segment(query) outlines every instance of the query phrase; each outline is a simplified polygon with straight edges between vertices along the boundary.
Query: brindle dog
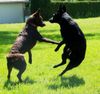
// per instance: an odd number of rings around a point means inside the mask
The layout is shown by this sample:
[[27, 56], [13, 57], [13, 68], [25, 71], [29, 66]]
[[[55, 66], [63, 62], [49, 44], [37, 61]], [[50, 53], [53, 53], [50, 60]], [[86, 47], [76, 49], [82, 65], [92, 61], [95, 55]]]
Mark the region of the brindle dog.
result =
[[18, 78], [21, 83], [22, 81], [21, 77], [26, 68], [26, 62], [23, 55], [26, 52], [28, 52], [29, 57], [29, 61], [30, 65], [32, 62], [32, 58], [31, 49], [34, 45], [35, 47], [35, 45], [37, 41], [50, 43], [57, 44], [58, 44], [58, 42], [45, 38], [42, 36], [40, 34], [37, 29], [38, 26], [42, 27], [45, 26], [45, 25], [41, 16], [39, 10], [37, 11], [30, 16], [27, 20], [24, 28], [20, 34], [18, 36], [9, 53], [7, 57], [7, 62], [8, 74], [7, 78], [8, 76], [8, 79], [10, 79], [10, 75], [13, 67], [14, 68], [15, 68], [19, 70], [19, 73], [17, 75]]

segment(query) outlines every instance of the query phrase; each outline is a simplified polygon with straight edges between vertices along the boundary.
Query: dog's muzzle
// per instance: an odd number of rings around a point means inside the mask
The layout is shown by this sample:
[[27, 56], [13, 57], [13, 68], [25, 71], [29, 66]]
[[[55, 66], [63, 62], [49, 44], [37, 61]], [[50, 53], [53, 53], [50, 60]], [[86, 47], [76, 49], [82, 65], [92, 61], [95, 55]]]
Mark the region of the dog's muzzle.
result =
[[40, 27], [44, 27], [45, 25], [45, 23], [41, 23], [40, 26]]

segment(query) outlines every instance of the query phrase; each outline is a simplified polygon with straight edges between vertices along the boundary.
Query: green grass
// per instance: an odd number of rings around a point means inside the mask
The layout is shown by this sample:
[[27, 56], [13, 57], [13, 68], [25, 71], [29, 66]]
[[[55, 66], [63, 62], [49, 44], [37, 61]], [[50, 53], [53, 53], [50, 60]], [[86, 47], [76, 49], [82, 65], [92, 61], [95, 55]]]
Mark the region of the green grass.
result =
[[[61, 48], [57, 53], [53, 51], [55, 50], [56, 45], [45, 43], [40, 43], [38, 42], [36, 46], [32, 49], [33, 58], [33, 62], [31, 66], [28, 62], [27, 63], [27, 68], [22, 77], [24, 81], [23, 83], [18, 83], [18, 79], [17, 79], [16, 75], [18, 72], [18, 71], [14, 69], [12, 72], [11, 79], [11, 81], [7, 81], [7, 75], [6, 58], [5, 58], [11, 47], [13, 42], [15, 41], [16, 37], [18, 34], [22, 29], [24, 25], [25, 24], [1, 24], [0, 27], [0, 94], [100, 94], [100, 17], [95, 18], [79, 19], [76, 20], [85, 34], [87, 41], [87, 48], [86, 57], [82, 64], [78, 67], [71, 70], [66, 73], [65, 73], [63, 77], [58, 77], [57, 75], [67, 66], [65, 65], [56, 69], [53, 69], [53, 65], [60, 63], [61, 59], [62, 49], [63, 51], [63, 45]], [[44, 36], [58, 41], [61, 40], [59, 29], [59, 26], [56, 24], [51, 24], [48, 22], [46, 22], [47, 26], [43, 28], [38, 28], [41, 34]], [[27, 62], [28, 61], [28, 56], [26, 52], [25, 56]]]

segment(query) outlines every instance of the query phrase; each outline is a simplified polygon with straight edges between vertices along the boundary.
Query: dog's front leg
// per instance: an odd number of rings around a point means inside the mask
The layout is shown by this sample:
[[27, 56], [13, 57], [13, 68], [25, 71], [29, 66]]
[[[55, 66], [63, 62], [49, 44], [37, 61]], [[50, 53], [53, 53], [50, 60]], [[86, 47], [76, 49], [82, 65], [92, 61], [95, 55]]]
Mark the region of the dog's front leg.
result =
[[45, 42], [54, 44], [58, 44], [60, 43], [53, 40], [46, 38], [40, 38], [42, 39], [38, 41], [43, 42]]
[[32, 64], [32, 55], [31, 50], [28, 51], [29, 59], [29, 63]]
[[64, 41], [61, 41], [56, 48], [55, 51], [58, 51], [60, 47], [64, 44]]

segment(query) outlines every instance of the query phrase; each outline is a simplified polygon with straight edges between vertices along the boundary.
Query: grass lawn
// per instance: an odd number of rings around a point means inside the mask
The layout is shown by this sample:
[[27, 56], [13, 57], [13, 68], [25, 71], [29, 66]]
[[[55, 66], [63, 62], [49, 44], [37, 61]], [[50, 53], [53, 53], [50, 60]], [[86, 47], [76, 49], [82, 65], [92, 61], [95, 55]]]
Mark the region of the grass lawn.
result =
[[[11, 47], [13, 42], [15, 41], [16, 37], [18, 34], [22, 29], [24, 25], [25, 24], [0, 24], [0, 94], [100, 94], [100, 17], [95, 18], [79, 19], [76, 20], [78, 24], [79, 24], [85, 35], [87, 40], [87, 48], [86, 57], [82, 64], [78, 67], [73, 69], [70, 71], [66, 72], [63, 76], [64, 77], [58, 77], [58, 75], [66, 66], [65, 64], [64, 66], [54, 69], [53, 70], [53, 65], [60, 63], [61, 59], [62, 49], [63, 51], [63, 45], [61, 48], [58, 52], [54, 52], [56, 45], [52, 44], [44, 43], [40, 43], [38, 42], [36, 46], [32, 49], [33, 57], [33, 62], [31, 66], [28, 62], [27, 63], [27, 68], [22, 77], [24, 81], [23, 83], [18, 83], [18, 80], [16, 76], [18, 72], [17, 70], [13, 69], [11, 77], [11, 81], [7, 81], [7, 73], [6, 58], [5, 58]], [[51, 24], [48, 22], [45, 23], [48, 25], [43, 28], [38, 28], [41, 34], [44, 36], [58, 41], [62, 39], [61, 38], [59, 30], [59, 26], [56, 24]], [[28, 60], [28, 55], [26, 52], [25, 57], [26, 61], [29, 61]]]

